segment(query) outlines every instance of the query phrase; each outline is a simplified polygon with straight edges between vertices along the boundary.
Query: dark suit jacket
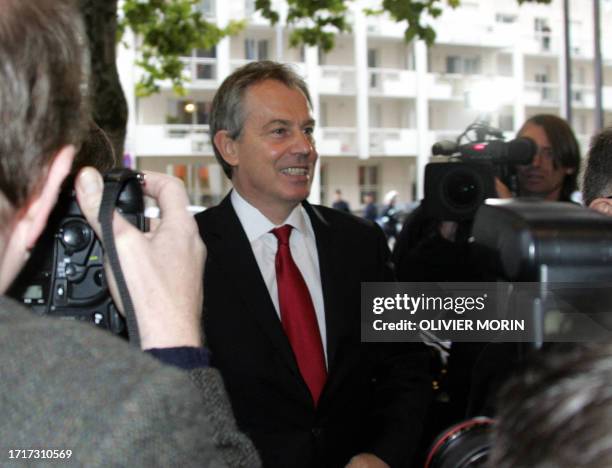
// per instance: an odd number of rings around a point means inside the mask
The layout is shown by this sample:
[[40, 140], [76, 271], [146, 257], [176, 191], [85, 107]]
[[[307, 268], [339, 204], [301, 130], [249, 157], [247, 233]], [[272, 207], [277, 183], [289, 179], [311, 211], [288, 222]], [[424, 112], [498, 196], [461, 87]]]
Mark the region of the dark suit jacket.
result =
[[195, 216], [208, 251], [204, 280], [204, 328], [208, 345], [212, 353], [212, 364], [222, 372], [239, 427], [251, 437], [268, 467], [309, 467], [344, 466], [354, 454], [364, 451], [373, 452], [393, 466], [403, 466], [417, 441], [428, 398], [427, 364], [424, 355], [409, 349], [407, 344], [360, 344], [360, 282], [365, 281], [381, 281], [393, 279], [388, 260], [388, 249], [382, 231], [372, 223], [336, 210], [304, 204], [314, 229], [318, 252], [327, 328], [328, 378], [317, 409], [300, 374], [292, 351], [263, 280], [248, 240], [228, 196], [221, 204]]

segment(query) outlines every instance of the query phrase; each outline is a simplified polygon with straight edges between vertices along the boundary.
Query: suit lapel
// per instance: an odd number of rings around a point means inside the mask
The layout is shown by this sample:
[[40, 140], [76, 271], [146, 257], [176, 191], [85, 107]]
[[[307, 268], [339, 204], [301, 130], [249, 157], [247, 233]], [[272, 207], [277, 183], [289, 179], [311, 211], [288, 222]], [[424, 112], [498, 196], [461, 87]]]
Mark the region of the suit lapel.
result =
[[231, 286], [236, 288], [235, 293], [242, 297], [242, 302], [246, 309], [245, 313], [253, 316], [265, 335], [269, 338], [293, 373], [301, 378], [291, 347], [283, 329], [261, 274], [247, 237], [234, 210], [228, 195], [217, 208], [204, 240], [210, 255], [214, 256], [218, 261], [218, 265], [226, 274], [228, 279], [233, 278], [240, 279]]
[[333, 241], [333, 232], [329, 223], [316, 208], [311, 206], [307, 201], [302, 203], [309, 216], [315, 233], [325, 311], [328, 363], [329, 375], [332, 376], [340, 342], [344, 334], [343, 330], [344, 326], [341, 312], [343, 308], [339, 301], [342, 285], [338, 278], [342, 278], [342, 274], [339, 269], [343, 263], [337, 255], [337, 246]]

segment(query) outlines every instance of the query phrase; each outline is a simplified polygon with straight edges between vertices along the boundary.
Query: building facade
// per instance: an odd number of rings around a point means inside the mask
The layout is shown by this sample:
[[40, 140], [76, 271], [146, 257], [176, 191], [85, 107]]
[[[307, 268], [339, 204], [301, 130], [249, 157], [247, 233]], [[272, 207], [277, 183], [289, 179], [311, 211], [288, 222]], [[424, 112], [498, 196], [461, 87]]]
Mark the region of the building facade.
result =
[[[436, 43], [429, 48], [423, 41], [404, 42], [404, 26], [382, 16], [367, 16], [362, 9], [373, 5], [371, 1], [352, 1], [348, 18], [353, 31], [335, 37], [335, 48], [327, 54], [314, 47], [290, 48], [288, 39], [290, 30], [281, 23], [271, 27], [267, 20], [254, 13], [254, 0], [203, 0], [199, 5], [208, 20], [224, 27], [230, 19], [249, 19], [241, 34], [223, 39], [213, 50], [196, 50], [183, 60], [190, 79], [187, 96], [177, 97], [169, 84], [161, 83], [161, 93], [147, 98], [136, 98], [132, 92], [139, 73], [134, 64], [138, 50], [121, 48], [118, 67], [131, 110], [126, 148], [134, 167], [172, 173], [185, 180], [193, 205], [215, 205], [231, 187], [214, 157], [208, 132], [208, 115], [215, 90], [228, 73], [251, 60], [270, 59], [291, 63], [305, 78], [312, 94], [317, 128], [315, 134], [320, 161], [311, 196], [312, 201], [331, 205], [335, 189], [340, 189], [354, 211], [361, 209], [365, 192], [373, 192], [380, 203], [387, 191], [397, 190], [402, 204], [422, 197], [423, 169], [430, 157], [433, 142], [456, 138], [476, 118], [486, 118], [511, 139], [526, 118], [541, 112], [563, 115], [565, 84], [563, 10], [562, 0], [554, 0], [548, 5], [526, 3], [519, 7], [517, 0], [463, 0], [460, 9], [445, 8], [440, 18], [429, 20], [437, 34]], [[571, 0], [572, 123], [584, 154], [595, 125], [593, 2], [586, 0]], [[606, 48], [608, 34], [605, 27], [612, 20], [611, 1], [601, 0], [604, 122], [612, 124], [612, 49]], [[281, 0], [275, 1], [281, 11], [286, 8]]]

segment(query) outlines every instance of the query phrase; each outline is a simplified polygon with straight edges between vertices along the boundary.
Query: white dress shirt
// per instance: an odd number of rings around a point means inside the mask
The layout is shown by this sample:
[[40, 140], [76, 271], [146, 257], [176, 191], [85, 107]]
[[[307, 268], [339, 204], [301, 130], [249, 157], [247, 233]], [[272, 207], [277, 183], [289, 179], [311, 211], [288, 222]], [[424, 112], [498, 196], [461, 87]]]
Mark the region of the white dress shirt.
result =
[[293, 226], [289, 241], [290, 248], [293, 259], [304, 279], [312, 299], [321, 337], [326, 363], [327, 359], [326, 325], [322, 290], [315, 234], [309, 217], [301, 204], [295, 207], [286, 220], [278, 226], [274, 224], [256, 208], [249, 203], [234, 189], [231, 194], [231, 202], [236, 213], [248, 238], [260, 271], [280, 320], [280, 314], [275, 265], [275, 259], [278, 246], [277, 238], [270, 231], [285, 224]]

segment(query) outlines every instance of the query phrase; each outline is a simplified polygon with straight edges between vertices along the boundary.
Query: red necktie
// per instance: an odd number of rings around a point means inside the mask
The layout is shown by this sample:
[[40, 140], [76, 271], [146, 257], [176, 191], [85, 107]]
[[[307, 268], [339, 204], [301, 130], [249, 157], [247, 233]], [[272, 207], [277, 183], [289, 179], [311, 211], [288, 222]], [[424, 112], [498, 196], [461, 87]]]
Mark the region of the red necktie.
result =
[[306, 284], [292, 257], [289, 245], [289, 239], [292, 229], [291, 225], [284, 225], [271, 231], [277, 237], [278, 245], [275, 262], [280, 314], [283, 327], [293, 350], [300, 372], [309, 389], [316, 407], [327, 375], [321, 337], [312, 300]]

